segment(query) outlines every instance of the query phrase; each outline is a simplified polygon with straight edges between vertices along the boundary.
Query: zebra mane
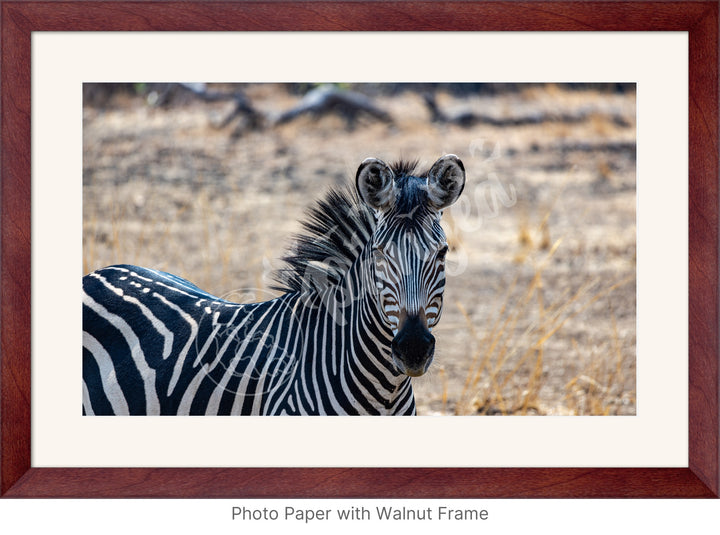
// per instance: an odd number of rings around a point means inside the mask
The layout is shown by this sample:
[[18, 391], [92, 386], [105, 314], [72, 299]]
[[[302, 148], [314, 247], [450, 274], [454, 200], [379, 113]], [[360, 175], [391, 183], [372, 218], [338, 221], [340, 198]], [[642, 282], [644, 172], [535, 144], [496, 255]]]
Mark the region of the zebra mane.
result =
[[[360, 254], [365, 244], [370, 240], [376, 224], [374, 215], [369, 207], [362, 202], [354, 186], [347, 186], [344, 188], [332, 189], [308, 211], [305, 219], [301, 224], [304, 232], [294, 236], [294, 244], [282, 258], [284, 266], [275, 272], [273, 290], [284, 292], [299, 292], [316, 291], [339, 284], [346, 273]], [[401, 161], [391, 166], [396, 177], [406, 176], [414, 173], [417, 163]]]
[[271, 288], [284, 292], [297, 292], [316, 291], [322, 288], [338, 284], [361, 252], [364, 245], [370, 238], [375, 227], [374, 217], [370, 209], [362, 202], [354, 189], [347, 188], [329, 190], [324, 198], [308, 211], [306, 219], [301, 223], [304, 232], [294, 236], [294, 245], [282, 258], [285, 266], [277, 271], [274, 277], [276, 284]]

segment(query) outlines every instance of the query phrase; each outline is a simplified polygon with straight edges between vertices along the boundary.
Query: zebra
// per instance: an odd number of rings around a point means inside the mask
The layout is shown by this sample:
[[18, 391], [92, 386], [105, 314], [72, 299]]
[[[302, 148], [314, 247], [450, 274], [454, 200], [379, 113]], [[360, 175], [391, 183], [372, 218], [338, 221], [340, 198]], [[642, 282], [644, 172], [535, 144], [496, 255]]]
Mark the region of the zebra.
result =
[[403, 161], [390, 165], [373, 157], [363, 161], [356, 172], [355, 187], [334, 188], [311, 208], [293, 247], [283, 258], [283, 267], [275, 272], [273, 289], [283, 293], [267, 301], [241, 304], [213, 296], [180, 277], [157, 270], [128, 265], [114, 265], [83, 276], [83, 415], [415, 415], [416, 407], [411, 378], [424, 375], [434, 358], [435, 338], [431, 332], [441, 317], [448, 243], [440, 222], [442, 211], [457, 200], [465, 185], [465, 170], [460, 158], [451, 154], [440, 158], [425, 172], [416, 172], [418, 163]]

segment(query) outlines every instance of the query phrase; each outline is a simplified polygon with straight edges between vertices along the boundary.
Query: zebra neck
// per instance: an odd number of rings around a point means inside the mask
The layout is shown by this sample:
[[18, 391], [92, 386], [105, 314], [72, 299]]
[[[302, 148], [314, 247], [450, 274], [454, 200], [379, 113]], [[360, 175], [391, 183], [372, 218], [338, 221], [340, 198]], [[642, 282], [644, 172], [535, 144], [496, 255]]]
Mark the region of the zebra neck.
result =
[[[318, 412], [324, 414], [412, 414], [414, 410], [414, 399], [409, 378], [398, 372], [392, 362], [390, 350], [391, 332], [377, 327], [375, 317], [363, 299], [347, 300], [345, 294], [336, 293], [336, 289], [298, 295], [294, 306], [296, 322], [302, 335], [303, 356], [300, 365], [304, 383], [316, 385], [325, 393], [318, 401]], [[342, 389], [333, 388], [330, 384], [343, 385]], [[344, 413], [342, 407], [353, 407]]]

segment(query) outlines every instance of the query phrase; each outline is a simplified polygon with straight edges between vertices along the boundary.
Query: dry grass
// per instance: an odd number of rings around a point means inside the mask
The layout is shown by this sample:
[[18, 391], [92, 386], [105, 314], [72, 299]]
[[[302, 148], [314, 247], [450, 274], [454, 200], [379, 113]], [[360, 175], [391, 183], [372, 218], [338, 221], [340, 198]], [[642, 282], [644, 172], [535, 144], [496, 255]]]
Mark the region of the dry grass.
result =
[[618, 405], [626, 405], [635, 404], [635, 389], [629, 390], [624, 389], [626, 377], [623, 355], [614, 314], [612, 314], [613, 331], [612, 338], [614, 353], [614, 359], [608, 355], [604, 358], [591, 359], [592, 365], [581, 374], [575, 377], [565, 385], [567, 393], [564, 399], [570, 414], [587, 415], [610, 415], [616, 413]]
[[[613, 350], [591, 355], [590, 364], [564, 385], [567, 393], [560, 404], [549, 406], [542, 400], [541, 391], [546, 373], [545, 346], [566, 324], [579, 316], [598, 301], [611, 298], [614, 291], [635, 280], [634, 275], [604, 286], [601, 280], [589, 279], [573, 292], [568, 288], [549, 302], [544, 293], [544, 271], [562, 244], [562, 237], [551, 244], [548, 223], [555, 201], [536, 225], [531, 226], [525, 213], [521, 216], [518, 234], [519, 252], [514, 259], [517, 264], [529, 267], [531, 275], [524, 284], [520, 282], [520, 269], [509, 285], [492, 316], [496, 318], [489, 328], [481, 332], [461, 301], [455, 303], [464, 320], [474, 346], [463, 387], [453, 413], [457, 415], [522, 415], [539, 414], [609, 415], [615, 413], [618, 404], [634, 403], [634, 390], [626, 389], [624, 368], [629, 364], [624, 356], [615, 318], [612, 313], [612, 331], [607, 334]], [[572, 343], [577, 354], [583, 351], [574, 339]], [[444, 392], [443, 409], [447, 406]]]

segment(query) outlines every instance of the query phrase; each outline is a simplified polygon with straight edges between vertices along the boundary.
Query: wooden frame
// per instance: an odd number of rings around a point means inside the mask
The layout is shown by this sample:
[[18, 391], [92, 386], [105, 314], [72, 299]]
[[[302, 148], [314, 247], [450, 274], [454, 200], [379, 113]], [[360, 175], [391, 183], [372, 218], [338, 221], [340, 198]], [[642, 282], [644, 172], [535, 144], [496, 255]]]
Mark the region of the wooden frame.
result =
[[[719, 497], [718, 396], [718, 2], [383, 2], [301, 1], [277, 2], [2, 2], [2, 96], [1, 202], [0, 401], [0, 495], [11, 497], [397, 497], [417, 498], [470, 497]], [[30, 223], [31, 195], [30, 36], [33, 31], [85, 31], [323, 30], [468, 31], [681, 31], [689, 34], [689, 422], [689, 468], [227, 468], [35, 468], [31, 467], [30, 338]]]

